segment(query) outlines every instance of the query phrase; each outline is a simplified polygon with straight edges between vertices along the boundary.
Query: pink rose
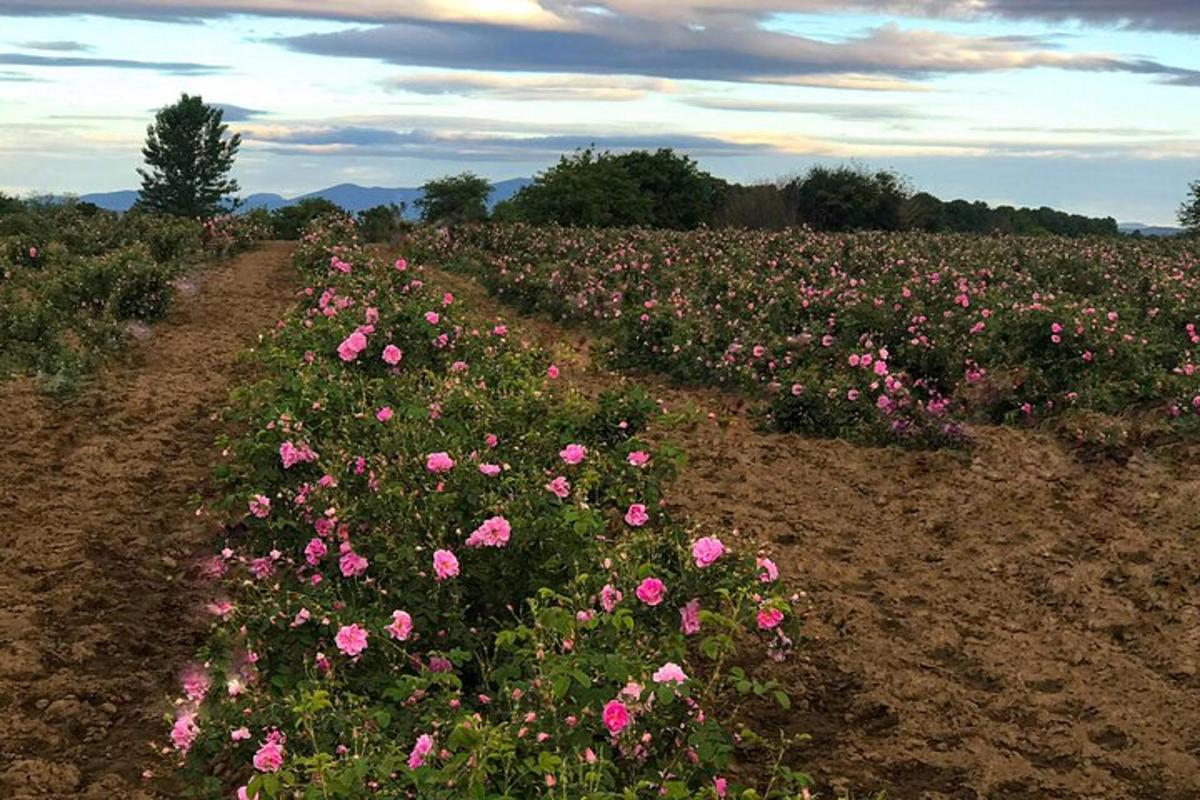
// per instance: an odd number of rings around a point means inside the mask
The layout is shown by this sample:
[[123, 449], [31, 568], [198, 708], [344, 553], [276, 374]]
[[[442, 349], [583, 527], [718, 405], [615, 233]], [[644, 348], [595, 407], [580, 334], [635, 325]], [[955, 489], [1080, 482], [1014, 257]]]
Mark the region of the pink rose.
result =
[[495, 516], [482, 523], [465, 541], [466, 546], [475, 548], [484, 547], [504, 547], [510, 539], [511, 527], [508, 521], [502, 516]]
[[392, 638], [401, 641], [406, 641], [409, 637], [413, 629], [413, 624], [411, 616], [407, 612], [400, 610], [393, 611], [393, 622], [385, 628]]
[[724, 544], [717, 538], [705, 536], [699, 539], [693, 544], [692, 553], [697, 568], [707, 568], [717, 561], [725, 552]]
[[384, 349], [382, 353], [382, 359], [389, 365], [394, 366], [400, 363], [403, 355], [401, 350], [393, 344], [389, 344]]
[[576, 465], [582, 462], [586, 457], [588, 452], [586, 446], [572, 443], [566, 446], [559, 454], [562, 460], [569, 465]]
[[660, 580], [649, 576], [640, 583], [635, 592], [636, 596], [644, 603], [650, 606], [656, 606], [660, 604], [664, 598], [666, 593], [666, 589], [664, 583]]
[[784, 615], [782, 611], [772, 608], [767, 609], [761, 609], [756, 616], [758, 628], [762, 630], [770, 630], [776, 627], [783, 621]]
[[340, 651], [349, 656], [354, 657], [366, 649], [369, 632], [356, 623], [346, 626], [342, 626], [338, 631], [335, 637], [335, 642]]
[[613, 700], [606, 704], [603, 710], [603, 723], [612, 736], [617, 736], [629, 725], [630, 719], [630, 714], [625, 704], [617, 700]]
[[626, 523], [634, 527], [642, 527], [649, 519], [645, 505], [640, 503], [636, 503], [629, 506], [624, 518]]
[[448, 471], [454, 467], [455, 463], [446, 452], [436, 452], [428, 455], [426, 461], [426, 469], [430, 472], [435, 473], [439, 473]]
[[433, 556], [433, 564], [436, 575], [439, 581], [454, 577], [459, 574], [459, 563], [455, 555], [450, 551], [443, 549], [438, 549]]
[[667, 662], [652, 675], [652, 679], [657, 683], [661, 684], [666, 683], [672, 683], [681, 684], [687, 681], [688, 677], [680, 666], [672, 662]]

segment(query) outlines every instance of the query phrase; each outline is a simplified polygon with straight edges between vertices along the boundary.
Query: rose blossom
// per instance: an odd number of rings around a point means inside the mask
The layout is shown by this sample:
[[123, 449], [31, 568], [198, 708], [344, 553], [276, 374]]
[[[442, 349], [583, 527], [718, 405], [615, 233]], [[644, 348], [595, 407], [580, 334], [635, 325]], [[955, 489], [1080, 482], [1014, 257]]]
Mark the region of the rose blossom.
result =
[[660, 604], [664, 598], [666, 591], [665, 586], [661, 580], [652, 577], [648, 577], [641, 582], [637, 588], [635, 594], [641, 601], [650, 606], [656, 606]]
[[624, 517], [625, 522], [631, 526], [636, 527], [641, 527], [648, 521], [649, 517], [646, 510], [646, 505], [639, 503], [634, 503], [629, 506]]
[[413, 624], [411, 616], [407, 612], [400, 610], [393, 611], [393, 622], [385, 628], [392, 638], [401, 641], [406, 641], [409, 637], [413, 629]]
[[606, 704], [603, 710], [603, 723], [612, 736], [618, 736], [628, 725], [630, 721], [630, 715], [625, 704], [617, 700], [613, 700]]
[[439, 581], [454, 577], [459, 574], [459, 562], [455, 556], [450, 550], [440, 549], [433, 554], [433, 563], [435, 572]]
[[707, 536], [699, 539], [693, 544], [692, 553], [696, 566], [702, 569], [710, 566], [718, 560], [725, 552], [725, 548], [723, 544], [718, 538]]
[[347, 655], [352, 657], [356, 656], [367, 648], [368, 631], [357, 624], [357, 622], [347, 626], [342, 626], [338, 631], [335, 637], [335, 642], [338, 648]]
[[562, 460], [569, 465], [576, 465], [582, 462], [586, 457], [588, 452], [586, 446], [572, 443], [566, 446], [559, 454]]

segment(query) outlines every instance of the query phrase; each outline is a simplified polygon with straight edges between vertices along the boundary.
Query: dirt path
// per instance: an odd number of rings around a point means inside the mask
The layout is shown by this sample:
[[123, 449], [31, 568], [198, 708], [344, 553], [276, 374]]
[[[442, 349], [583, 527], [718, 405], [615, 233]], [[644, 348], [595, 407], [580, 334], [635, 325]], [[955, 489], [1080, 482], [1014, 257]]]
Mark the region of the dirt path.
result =
[[165, 739], [163, 716], [174, 670], [194, 650], [201, 624], [186, 578], [192, 558], [211, 533], [191, 512], [217, 457], [213, 442], [221, 427], [214, 417], [237, 376], [236, 355], [276, 320], [289, 303], [293, 288], [286, 244], [273, 243], [199, 275], [199, 293], [179, 298], [167, 319], [102, 374], [86, 395], [68, 406], [56, 407], [18, 381], [0, 386], [0, 627], [0, 798], [134, 798], [142, 796], [140, 772], [152, 760], [148, 741]]
[[[675, 509], [714, 531], [738, 530], [746, 540], [767, 545], [787, 575], [798, 579], [812, 602], [803, 657], [781, 675], [775, 665], [761, 668], [789, 684], [798, 704], [768, 721], [814, 738], [793, 760], [817, 778], [824, 797], [848, 789], [857, 798], [882, 789], [890, 800], [1046, 800], [1182, 800], [1200, 797], [1200, 475], [1194, 458], [1180, 466], [1148, 457], [1125, 466], [1080, 463], [1050, 437], [1009, 429], [983, 429], [969, 452], [916, 453], [755, 432], [729, 396], [673, 389], [641, 378], [673, 410], [695, 404], [719, 417], [666, 433], [689, 451], [689, 464], [669, 498]], [[589, 392], [626, 379], [594, 368], [589, 359], [590, 341], [579, 331], [528, 318], [516, 329], [555, 351], [564, 375]], [[435, 273], [433, 280], [514, 323], [517, 312], [499, 307], [463, 277]]]

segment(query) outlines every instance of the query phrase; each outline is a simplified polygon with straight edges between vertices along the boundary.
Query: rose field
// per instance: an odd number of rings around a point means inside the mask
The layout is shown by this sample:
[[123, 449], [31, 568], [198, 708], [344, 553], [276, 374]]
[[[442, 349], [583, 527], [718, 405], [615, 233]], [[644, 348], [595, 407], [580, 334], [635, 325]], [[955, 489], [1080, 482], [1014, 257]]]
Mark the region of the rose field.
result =
[[663, 373], [676, 381], [730, 387], [762, 398], [765, 420], [778, 429], [878, 443], [924, 446], [954, 445], [965, 439], [965, 421], [1036, 425], [1052, 419], [1081, 444], [1108, 451], [1194, 429], [1200, 409], [1200, 378], [1197, 374], [1197, 251], [1194, 243], [1100, 239], [1077, 241], [1052, 237], [984, 237], [914, 234], [721, 231], [579, 230], [493, 225], [452, 237], [426, 235], [422, 251], [480, 279], [496, 296], [523, 310], [542, 312], [555, 319], [588, 322], [608, 338], [608, 355], [615, 366]]
[[[867, 233], [609, 230], [493, 225], [415, 228], [393, 247], [367, 245], [349, 217], [321, 216], [296, 244], [258, 243], [252, 226], [163, 230], [130, 216], [47, 218], [0, 239], [0, 361], [5, 368], [0, 521], [14, 537], [0, 552], [0, 585], [9, 593], [0, 621], [0, 797], [175, 798], [760, 799], [1192, 798], [1200, 785], [1199, 448], [1200, 253], [1194, 241]], [[82, 305], [66, 295], [84, 281], [103, 302]]]

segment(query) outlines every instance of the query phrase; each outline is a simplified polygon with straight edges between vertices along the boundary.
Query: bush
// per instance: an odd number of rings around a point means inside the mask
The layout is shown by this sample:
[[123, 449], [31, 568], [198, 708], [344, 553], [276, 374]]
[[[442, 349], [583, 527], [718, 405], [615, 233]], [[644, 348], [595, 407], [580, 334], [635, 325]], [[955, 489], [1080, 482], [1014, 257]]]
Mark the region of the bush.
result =
[[1195, 243], [1184, 240], [1079, 239], [878, 233], [699, 231], [684, 234], [640, 229], [592, 230], [493, 225], [449, 238], [422, 232], [419, 250], [443, 265], [475, 275], [493, 294], [521, 308], [598, 326], [615, 366], [662, 372], [679, 381], [731, 386], [761, 398], [764, 420], [785, 430], [910, 446], [941, 446], [961, 439], [965, 420], [1030, 424], [1076, 408], [1115, 416], [1153, 414], [1182, 431], [1200, 416], [1200, 330]]
[[[235, 783], [245, 783], [247, 796], [481, 798], [553, 796], [562, 798], [709, 797], [737, 750], [753, 747], [749, 734], [740, 746], [719, 710], [738, 689], [788, 699], [774, 684], [750, 681], [729, 665], [744, 648], [767, 647], [784, 658], [794, 620], [771, 564], [674, 524], [658, 504], [675, 465], [668, 451], [656, 451], [639, 436], [656, 406], [641, 394], [611, 395], [594, 405], [549, 379], [545, 354], [510, 341], [503, 326], [484, 326], [460, 313], [457, 301], [430, 293], [416, 264], [375, 262], [359, 245], [349, 220], [328, 217], [305, 235], [295, 261], [310, 279], [309, 299], [260, 351], [262, 381], [240, 393], [235, 411], [248, 433], [227, 444], [236, 456], [223, 477], [223, 511], [229, 523], [210, 571], [223, 576], [215, 630], [197, 665], [187, 669], [171, 736], [186, 758], [184, 776], [191, 797], [225, 797]], [[780, 779], [775, 797], [797, 788]]]

